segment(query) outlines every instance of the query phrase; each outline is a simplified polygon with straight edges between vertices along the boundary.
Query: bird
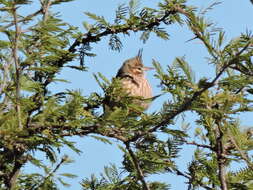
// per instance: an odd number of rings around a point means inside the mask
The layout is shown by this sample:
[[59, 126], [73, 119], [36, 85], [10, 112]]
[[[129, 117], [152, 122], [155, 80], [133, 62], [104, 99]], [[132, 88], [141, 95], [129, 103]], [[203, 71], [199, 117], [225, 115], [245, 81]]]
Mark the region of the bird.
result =
[[135, 57], [125, 60], [117, 73], [116, 78], [119, 78], [121, 83], [122, 87], [129, 96], [142, 98], [144, 100], [142, 100], [136, 102], [141, 104], [139, 105], [144, 108], [144, 110], [148, 108], [150, 104], [147, 100], [152, 98], [152, 88], [146, 77], [145, 72], [153, 69], [152, 67], [148, 67], [144, 66], [142, 58], [142, 50], [139, 50], [138, 54]]
[[142, 59], [142, 50], [139, 50], [138, 54], [135, 57], [125, 60], [122, 65], [118, 71], [115, 78], [114, 77], [112, 81], [112, 85], [107, 88], [105, 98], [103, 103], [104, 111], [104, 116], [108, 116], [108, 113], [110, 113], [118, 108], [129, 111], [131, 112], [127, 112], [133, 116], [138, 116], [141, 112], [146, 110], [149, 106], [152, 99], [152, 89], [150, 84], [146, 78], [145, 72], [153, 69], [152, 67], [148, 67], [144, 66]]

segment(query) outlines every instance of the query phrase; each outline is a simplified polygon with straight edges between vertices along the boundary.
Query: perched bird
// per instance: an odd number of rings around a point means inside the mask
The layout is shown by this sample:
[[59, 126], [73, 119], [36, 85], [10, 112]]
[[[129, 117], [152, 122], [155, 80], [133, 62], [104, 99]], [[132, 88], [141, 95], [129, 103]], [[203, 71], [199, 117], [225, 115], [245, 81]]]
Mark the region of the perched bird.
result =
[[104, 101], [104, 113], [106, 116], [109, 110], [114, 110], [114, 108], [119, 107], [123, 108], [129, 101], [144, 110], [148, 108], [152, 97], [152, 90], [150, 85], [145, 76], [145, 72], [154, 68], [144, 67], [142, 59], [142, 51], [139, 51], [137, 56], [127, 60], [123, 63], [121, 67], [118, 71], [116, 77], [113, 81], [113, 85], [107, 89], [106, 94]]
[[[122, 85], [123, 89], [131, 96], [137, 97], [145, 99], [149, 99], [152, 98], [152, 89], [148, 81], [145, 76], [145, 71], [147, 71], [152, 69], [154, 69], [150, 67], [146, 67], [143, 65], [142, 56], [142, 51], [140, 50], [137, 55], [133, 58], [126, 60], [121, 67], [118, 72], [116, 76], [116, 78], [120, 78]], [[147, 109], [150, 103], [149, 102], [144, 100], [141, 100], [139, 101], [142, 108]]]

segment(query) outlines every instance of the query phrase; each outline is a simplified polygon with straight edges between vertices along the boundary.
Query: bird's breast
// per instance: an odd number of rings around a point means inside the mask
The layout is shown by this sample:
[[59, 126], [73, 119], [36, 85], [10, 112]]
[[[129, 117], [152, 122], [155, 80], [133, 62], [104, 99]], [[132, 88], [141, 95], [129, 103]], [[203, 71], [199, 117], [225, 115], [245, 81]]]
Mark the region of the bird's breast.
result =
[[131, 78], [124, 79], [122, 80], [123, 86], [130, 95], [135, 96], [140, 96], [146, 99], [152, 97], [152, 90], [150, 85], [146, 78], [142, 77], [143, 78], [137, 78], [129, 79]]

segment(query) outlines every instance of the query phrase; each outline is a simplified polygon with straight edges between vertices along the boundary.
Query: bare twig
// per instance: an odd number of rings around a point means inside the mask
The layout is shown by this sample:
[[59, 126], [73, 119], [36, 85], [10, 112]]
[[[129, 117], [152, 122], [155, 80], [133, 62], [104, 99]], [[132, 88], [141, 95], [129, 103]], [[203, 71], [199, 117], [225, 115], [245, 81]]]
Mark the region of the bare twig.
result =
[[[189, 186], [188, 190], [191, 189], [191, 185], [193, 185], [191, 183], [192, 179], [193, 181], [192, 176], [188, 175], [176, 168], [172, 169], [174, 170], [176, 175], [182, 176], [188, 179], [189, 181]], [[207, 190], [211, 190], [214, 188], [211, 188], [204, 184], [200, 181], [195, 179], [195, 180], [198, 184], [200, 186]]]
[[205, 148], [212, 150], [214, 150], [214, 147], [208, 145], [200, 144], [199, 144], [194, 141], [191, 142], [185, 141], [184, 142], [189, 145], [193, 145], [198, 147]]

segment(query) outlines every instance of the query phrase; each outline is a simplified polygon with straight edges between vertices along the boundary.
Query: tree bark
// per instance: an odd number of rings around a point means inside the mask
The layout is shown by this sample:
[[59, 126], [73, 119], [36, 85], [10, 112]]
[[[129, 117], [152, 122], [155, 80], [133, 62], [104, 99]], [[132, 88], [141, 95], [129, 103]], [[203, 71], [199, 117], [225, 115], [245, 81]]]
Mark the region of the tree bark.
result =
[[216, 150], [217, 148], [216, 152], [218, 165], [218, 174], [220, 182], [220, 188], [223, 190], [228, 190], [226, 179], [226, 161], [224, 147], [222, 140], [223, 140], [223, 133], [221, 128], [220, 121], [217, 121], [216, 124], [217, 124], [216, 137], [216, 141], [217, 145]]

